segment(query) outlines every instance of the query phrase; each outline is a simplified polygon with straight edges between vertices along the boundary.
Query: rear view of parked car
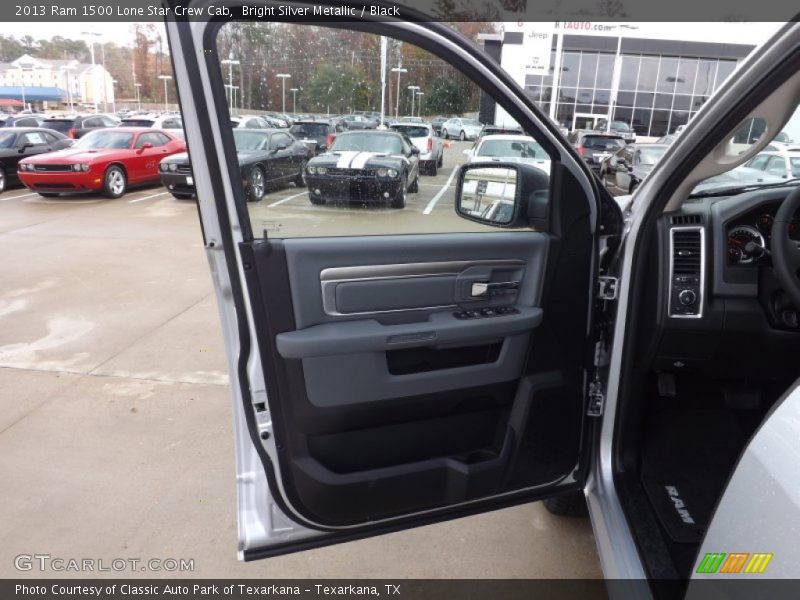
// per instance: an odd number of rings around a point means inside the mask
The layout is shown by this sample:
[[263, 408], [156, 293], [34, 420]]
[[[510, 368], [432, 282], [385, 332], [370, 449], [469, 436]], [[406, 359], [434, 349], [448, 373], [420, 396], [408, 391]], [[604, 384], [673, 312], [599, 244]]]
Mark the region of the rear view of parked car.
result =
[[288, 131], [297, 139], [308, 146], [313, 149], [314, 154], [320, 154], [329, 148], [333, 142], [334, 137], [347, 129], [340, 119], [321, 119], [319, 120], [297, 120]]
[[439, 169], [443, 164], [443, 144], [440, 138], [437, 137], [431, 125], [421, 123], [417, 124], [396, 123], [390, 127], [394, 131], [406, 135], [416, 147], [420, 150], [419, 161], [421, 171], [433, 176], [437, 175]]
[[625, 141], [621, 136], [614, 134], [606, 134], [583, 130], [571, 133], [569, 140], [578, 152], [593, 170], [599, 171], [602, 161], [621, 148], [625, 146]]

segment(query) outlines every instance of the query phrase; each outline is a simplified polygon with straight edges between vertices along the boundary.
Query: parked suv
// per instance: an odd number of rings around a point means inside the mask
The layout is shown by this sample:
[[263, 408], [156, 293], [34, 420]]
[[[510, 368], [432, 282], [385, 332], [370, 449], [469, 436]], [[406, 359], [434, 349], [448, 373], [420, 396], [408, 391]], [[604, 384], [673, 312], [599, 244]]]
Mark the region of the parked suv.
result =
[[632, 143], [636, 141], [636, 134], [629, 124], [623, 121], [613, 120], [609, 128], [607, 125], [607, 119], [599, 119], [595, 128], [595, 131], [600, 132], [607, 132], [619, 135], [628, 143]]
[[41, 127], [54, 130], [64, 134], [73, 139], [78, 139], [87, 133], [95, 129], [111, 127], [115, 127], [120, 123], [119, 119], [110, 115], [100, 114], [93, 114], [91, 115], [78, 115], [62, 117], [54, 117], [46, 119], [41, 123]]
[[569, 140], [580, 154], [593, 170], [599, 171], [601, 162], [610, 156], [621, 148], [625, 146], [625, 141], [620, 135], [614, 134], [599, 133], [594, 131], [579, 130], [570, 133]]
[[334, 136], [348, 129], [340, 119], [321, 119], [317, 120], [297, 120], [288, 131], [296, 138], [311, 148], [315, 154], [319, 154], [325, 151], [332, 144]]

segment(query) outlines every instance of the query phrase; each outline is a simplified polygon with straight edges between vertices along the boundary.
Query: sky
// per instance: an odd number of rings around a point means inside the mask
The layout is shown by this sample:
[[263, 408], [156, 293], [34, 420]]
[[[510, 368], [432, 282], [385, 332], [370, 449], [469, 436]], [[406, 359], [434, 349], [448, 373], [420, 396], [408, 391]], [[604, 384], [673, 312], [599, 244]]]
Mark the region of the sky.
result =
[[[64, 23], [46, 22], [21, 22], [13, 24], [13, 31], [3, 31], [4, 27], [0, 26], [0, 34], [9, 35], [19, 38], [26, 35], [30, 35], [35, 39], [48, 39], [59, 35], [68, 39], [84, 39], [88, 41], [89, 37], [81, 34], [87, 31], [100, 33], [102, 37], [92, 37], [97, 42], [112, 42], [119, 45], [132, 46], [134, 41], [133, 22], [87, 23], [70, 23], [66, 29]], [[166, 37], [164, 31], [164, 26], [162, 22], [155, 22], [155, 24], [162, 33], [166, 45]]]

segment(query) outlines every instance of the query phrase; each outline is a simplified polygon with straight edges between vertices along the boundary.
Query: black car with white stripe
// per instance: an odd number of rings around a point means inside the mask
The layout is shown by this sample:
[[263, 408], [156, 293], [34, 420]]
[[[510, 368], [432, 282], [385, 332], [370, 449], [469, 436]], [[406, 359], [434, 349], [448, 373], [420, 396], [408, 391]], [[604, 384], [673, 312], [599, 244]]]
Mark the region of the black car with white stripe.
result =
[[385, 204], [394, 208], [404, 208], [407, 194], [418, 192], [419, 160], [420, 151], [406, 136], [396, 132], [386, 131], [357, 131], [338, 134], [327, 152], [312, 159], [308, 163], [306, 170], [310, 201], [314, 204], [324, 204], [328, 202], [355, 202], [365, 204]]

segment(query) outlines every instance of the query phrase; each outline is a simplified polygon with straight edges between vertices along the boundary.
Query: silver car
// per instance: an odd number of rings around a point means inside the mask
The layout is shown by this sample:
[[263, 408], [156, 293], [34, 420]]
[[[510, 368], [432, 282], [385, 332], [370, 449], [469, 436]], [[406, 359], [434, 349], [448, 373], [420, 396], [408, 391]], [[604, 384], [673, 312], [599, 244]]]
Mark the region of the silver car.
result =
[[[800, 102], [800, 24], [790, 23], [737, 67], [665, 153], [633, 196], [638, 208], [627, 222], [576, 151], [547, 122], [548, 117], [469, 40], [425, 22], [386, 21], [374, 35], [400, 39], [411, 55], [415, 41], [444, 60], [458, 52], [458, 64], [498, 105], [515, 107], [515, 118], [549, 155], [552, 174], [520, 161], [465, 164], [453, 175], [452, 185], [414, 211], [351, 211], [348, 206], [281, 210], [292, 198], [245, 207], [238, 173], [219, 158], [232, 155], [222, 67], [205, 59], [219, 23], [169, 20], [166, 25], [196, 180], [205, 246], [217, 292], [230, 372], [237, 472], [238, 552], [242, 560], [253, 560], [540, 500], [555, 514], [589, 514], [609, 594], [646, 599], [653, 595], [647, 579], [689, 580], [689, 598], [698, 579], [800, 578], [797, 533], [800, 529], [800, 365], [800, 293], [797, 214], [800, 204], [798, 182], [727, 183], [695, 191], [696, 185], [749, 161], [769, 142], [763, 132], [781, 131]], [[343, 178], [371, 156], [343, 152], [327, 175]], [[445, 138], [476, 136], [480, 125], [458, 117], [444, 123]], [[398, 173], [377, 169], [357, 183], [363, 187]], [[324, 211], [326, 220], [312, 221], [313, 210]], [[301, 226], [286, 234], [291, 217]]]
[[454, 138], [462, 141], [477, 139], [481, 132], [482, 126], [477, 120], [473, 119], [455, 117], [444, 122], [441, 127], [442, 137], [446, 139]]

